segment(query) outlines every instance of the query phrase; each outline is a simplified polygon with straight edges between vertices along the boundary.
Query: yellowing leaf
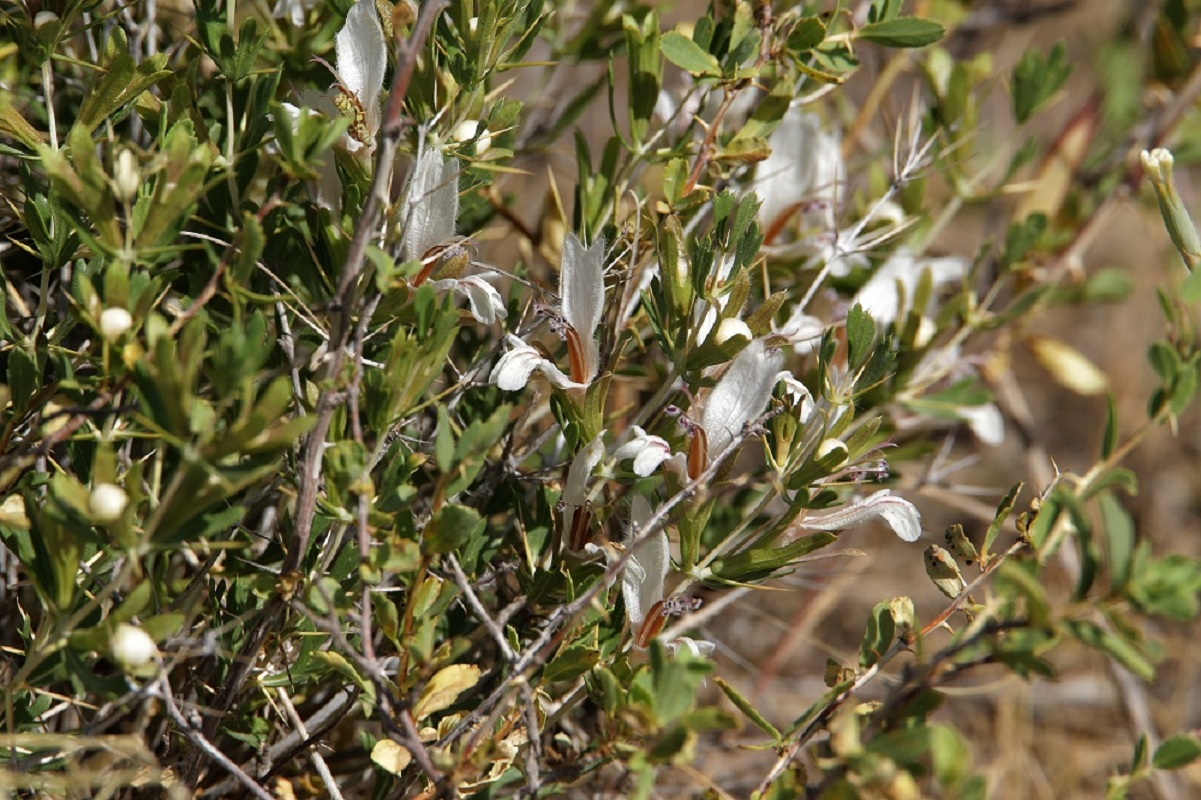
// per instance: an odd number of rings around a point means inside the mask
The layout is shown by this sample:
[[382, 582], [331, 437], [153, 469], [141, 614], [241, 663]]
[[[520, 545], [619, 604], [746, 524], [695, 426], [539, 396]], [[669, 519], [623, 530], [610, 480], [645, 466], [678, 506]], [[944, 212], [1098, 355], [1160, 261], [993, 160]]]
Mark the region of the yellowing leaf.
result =
[[1108, 383], [1107, 376], [1083, 354], [1071, 346], [1059, 340], [1040, 336], [1028, 336], [1026, 342], [1039, 362], [1059, 384], [1078, 394], [1088, 396], [1102, 393], [1106, 390]]
[[476, 665], [451, 665], [437, 672], [424, 689], [413, 711], [415, 719], [419, 721], [436, 712], [450, 707], [461, 693], [472, 687], [479, 681], [481, 670]]
[[371, 761], [391, 774], [396, 775], [400, 774], [412, 759], [410, 752], [401, 745], [389, 739], [382, 739], [375, 744], [371, 752]]

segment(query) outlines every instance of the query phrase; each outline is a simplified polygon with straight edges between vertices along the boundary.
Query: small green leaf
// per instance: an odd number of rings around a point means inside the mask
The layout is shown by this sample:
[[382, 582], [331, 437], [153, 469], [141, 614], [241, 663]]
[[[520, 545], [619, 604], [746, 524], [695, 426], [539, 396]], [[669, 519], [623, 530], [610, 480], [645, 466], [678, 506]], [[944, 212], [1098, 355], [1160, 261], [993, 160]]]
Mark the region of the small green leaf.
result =
[[1022, 57], [1014, 69], [1012, 91], [1015, 118], [1020, 123], [1026, 122], [1038, 107], [1045, 103], [1063, 86], [1071, 72], [1072, 67], [1066, 60], [1065, 49], [1063, 43], [1057, 43], [1045, 59], [1037, 51], [1029, 50]]
[[852, 372], [858, 371], [863, 365], [871, 353], [876, 331], [875, 323], [869, 315], [857, 302], [848, 313], [846, 323], [846, 329], [848, 348], [848, 364]]
[[1155, 751], [1151, 763], [1154, 768], [1165, 770], [1174, 770], [1188, 765], [1201, 758], [1201, 738], [1188, 735], [1176, 735], [1165, 740]]
[[858, 38], [883, 46], [899, 48], [921, 48], [939, 41], [945, 34], [945, 28], [939, 23], [924, 19], [909, 17], [899, 17], [894, 19], [873, 23], [865, 26], [858, 31]]
[[781, 737], [780, 733], [748, 700], [726, 681], [720, 677], [715, 677], [715, 682], [731, 702], [754, 724], [778, 742]]
[[662, 35], [660, 46], [665, 57], [675, 65], [694, 75], [715, 77], [721, 75], [721, 66], [715, 57], [690, 38], [675, 30]]
[[446, 405], [440, 404], [437, 407], [437, 415], [438, 421], [435, 436], [435, 445], [434, 450], [436, 466], [444, 473], [449, 473], [454, 463], [455, 442]]
[[474, 509], [458, 505], [447, 505], [440, 509], [432, 518], [425, 529], [424, 544], [428, 552], [441, 554], [452, 552], [465, 544], [473, 537], [483, 532], [486, 523]]
[[547, 665], [542, 677], [547, 681], [564, 681], [574, 679], [588, 672], [599, 663], [601, 652], [596, 648], [576, 645], [559, 652]]

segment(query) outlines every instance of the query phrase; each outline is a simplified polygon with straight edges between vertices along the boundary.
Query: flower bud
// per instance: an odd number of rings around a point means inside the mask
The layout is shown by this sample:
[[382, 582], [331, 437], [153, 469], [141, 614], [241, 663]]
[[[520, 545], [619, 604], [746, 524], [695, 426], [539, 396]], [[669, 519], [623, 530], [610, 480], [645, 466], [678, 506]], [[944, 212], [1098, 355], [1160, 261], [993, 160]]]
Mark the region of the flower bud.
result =
[[1173, 158], [1171, 152], [1163, 148], [1157, 148], [1151, 151], [1143, 151], [1140, 156], [1142, 165], [1155, 190], [1162, 218], [1173, 244], [1180, 253], [1190, 272], [1201, 262], [1201, 242], [1194, 224], [1177, 191], [1172, 176]]
[[753, 334], [750, 328], [744, 321], [733, 317], [722, 320], [717, 329], [714, 339], [714, 343], [721, 346], [735, 337], [743, 337], [748, 341], [753, 338]]
[[153, 640], [142, 628], [126, 623], [121, 623], [113, 635], [110, 643], [110, 647], [113, 657], [122, 667], [134, 669], [147, 665], [158, 656], [158, 650]]
[[88, 503], [88, 509], [94, 521], [103, 524], [107, 524], [117, 521], [122, 515], [128, 502], [128, 496], [122, 488], [113, 484], [102, 483], [97, 485], [92, 489]]
[[478, 158], [490, 149], [492, 141], [491, 134], [488, 129], [481, 121], [473, 119], [466, 119], [458, 124], [451, 133], [451, 137], [455, 142], [464, 143], [475, 141], [475, 154]]
[[113, 187], [116, 199], [123, 203], [128, 203], [134, 199], [141, 182], [139, 166], [136, 156], [129, 149], [123, 149], [118, 155], [114, 166]]
[[99, 325], [100, 332], [104, 339], [110, 342], [117, 340], [131, 328], [133, 320], [129, 312], [123, 308], [117, 307], [111, 307], [106, 309], [100, 314]]

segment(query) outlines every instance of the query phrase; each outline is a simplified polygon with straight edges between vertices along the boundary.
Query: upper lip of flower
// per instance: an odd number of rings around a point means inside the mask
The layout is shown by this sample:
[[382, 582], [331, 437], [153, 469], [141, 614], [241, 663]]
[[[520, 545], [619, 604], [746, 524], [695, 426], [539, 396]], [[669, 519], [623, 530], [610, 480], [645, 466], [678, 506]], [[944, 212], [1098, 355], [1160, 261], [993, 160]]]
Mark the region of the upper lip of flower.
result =
[[576, 389], [586, 387], [598, 373], [599, 358], [595, 337], [603, 313], [604, 291], [603, 275], [604, 259], [604, 241], [599, 239], [586, 248], [574, 234], [568, 234], [564, 242], [560, 278], [560, 318], [567, 343], [570, 375], [565, 374], [552, 362], [544, 357], [533, 347], [518, 337], [510, 335], [505, 338], [511, 349], [498, 360], [490, 378], [491, 382], [508, 391], [524, 387], [534, 370], [538, 370], [557, 387]]
[[357, 0], [348, 13], [344, 24], [335, 37], [335, 46], [337, 73], [342, 91], [360, 105], [363, 113], [359, 135], [347, 139], [347, 148], [352, 151], [364, 146], [374, 148], [374, 137], [379, 128], [379, 97], [382, 89], [387, 60], [387, 48], [375, 4], [366, 0]]

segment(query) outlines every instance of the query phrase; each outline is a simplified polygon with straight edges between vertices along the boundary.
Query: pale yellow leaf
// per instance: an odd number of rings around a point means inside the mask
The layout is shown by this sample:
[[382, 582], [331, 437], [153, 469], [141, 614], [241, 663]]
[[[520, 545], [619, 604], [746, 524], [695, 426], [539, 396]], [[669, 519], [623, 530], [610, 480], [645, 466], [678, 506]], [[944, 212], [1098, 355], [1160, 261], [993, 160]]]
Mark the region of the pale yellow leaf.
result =
[[1068, 344], [1056, 339], [1040, 336], [1028, 336], [1026, 342], [1039, 362], [1059, 384], [1080, 395], [1096, 395], [1106, 391], [1108, 384], [1108, 377], [1083, 354]]
[[413, 710], [414, 717], [419, 721], [436, 712], [450, 707], [461, 693], [472, 687], [479, 681], [481, 670], [476, 665], [452, 665], [444, 668], [434, 675], [423, 691]]
[[399, 775], [410, 762], [412, 757], [409, 751], [401, 745], [389, 739], [381, 739], [374, 746], [371, 752], [371, 761], [386, 771], [394, 775]]

